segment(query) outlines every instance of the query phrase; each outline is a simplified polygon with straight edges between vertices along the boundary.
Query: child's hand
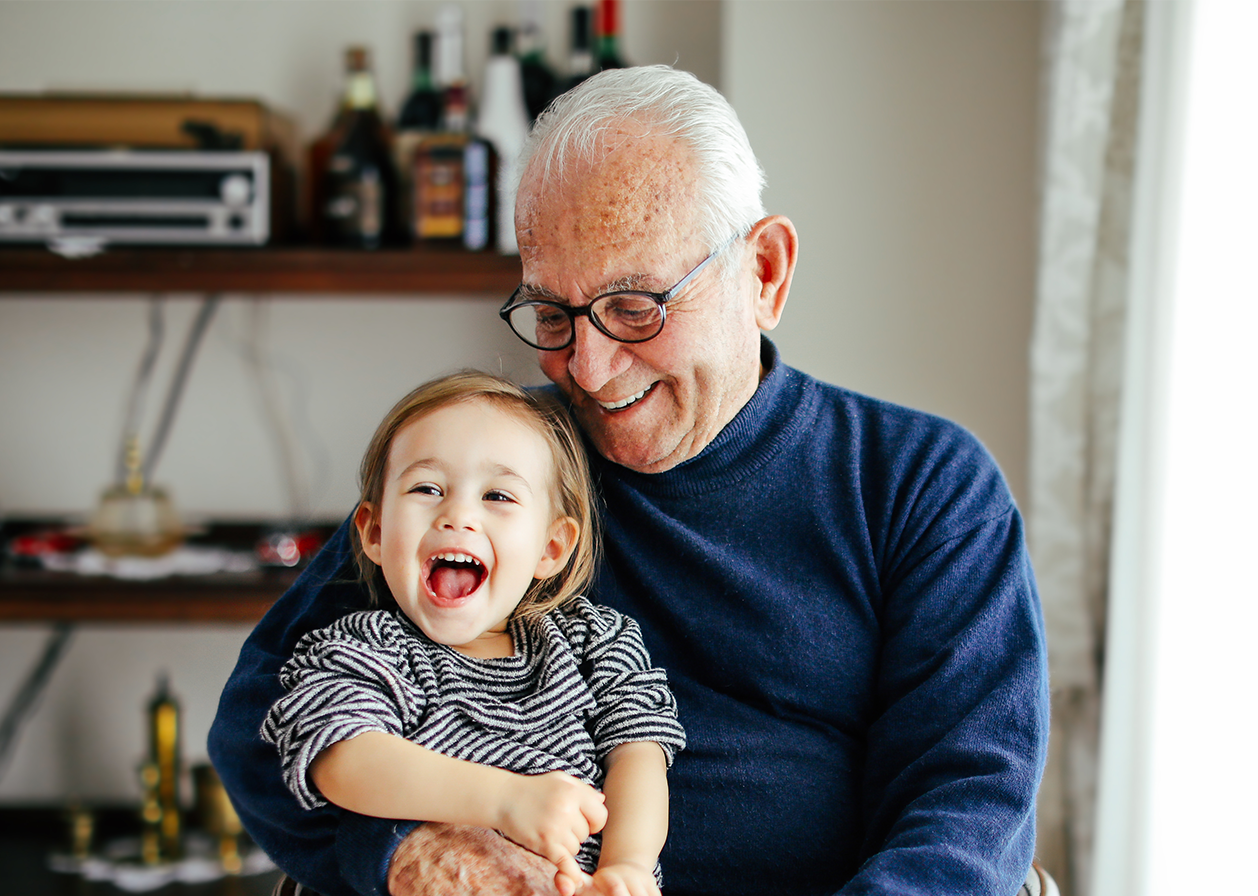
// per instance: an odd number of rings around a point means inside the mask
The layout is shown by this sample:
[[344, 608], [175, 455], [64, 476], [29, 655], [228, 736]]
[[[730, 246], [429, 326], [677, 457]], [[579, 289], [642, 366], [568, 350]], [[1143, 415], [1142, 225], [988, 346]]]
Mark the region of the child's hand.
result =
[[[511, 840], [551, 861], [559, 868], [560, 876], [570, 878], [575, 888], [589, 881], [573, 860], [585, 839], [602, 829], [608, 819], [603, 794], [591, 786], [568, 774], [557, 771], [535, 776], [513, 775], [513, 785], [502, 801], [498, 829]], [[564, 887], [557, 876], [556, 883], [563, 893]]]
[[647, 869], [635, 863], [624, 862], [610, 865], [600, 865], [593, 877], [595, 892], [601, 896], [660, 896], [660, 891], [652, 869]]

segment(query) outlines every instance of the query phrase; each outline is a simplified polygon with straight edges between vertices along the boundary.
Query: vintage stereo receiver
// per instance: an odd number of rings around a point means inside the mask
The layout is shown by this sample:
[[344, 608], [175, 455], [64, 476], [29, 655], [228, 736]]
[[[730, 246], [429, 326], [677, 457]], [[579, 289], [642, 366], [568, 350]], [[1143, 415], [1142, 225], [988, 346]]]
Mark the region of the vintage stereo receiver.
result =
[[263, 245], [273, 236], [271, 156], [265, 151], [178, 150], [0, 149], [0, 243], [62, 242], [68, 240], [92, 240], [107, 244], [158, 245]]

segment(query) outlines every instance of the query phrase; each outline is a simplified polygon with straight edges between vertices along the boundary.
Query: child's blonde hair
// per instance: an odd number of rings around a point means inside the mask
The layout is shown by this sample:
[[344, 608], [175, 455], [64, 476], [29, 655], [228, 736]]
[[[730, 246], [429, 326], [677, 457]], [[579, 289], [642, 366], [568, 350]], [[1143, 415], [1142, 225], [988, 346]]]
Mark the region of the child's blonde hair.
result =
[[[560, 606], [585, 591], [593, 577], [598, 559], [599, 539], [594, 493], [584, 448], [567, 411], [545, 394], [534, 394], [501, 377], [474, 370], [465, 370], [421, 384], [396, 403], [378, 426], [363, 457], [359, 470], [360, 503], [370, 503], [378, 515], [383, 497], [385, 474], [392, 443], [398, 432], [410, 422], [455, 403], [482, 401], [513, 416], [536, 431], [548, 445], [553, 461], [551, 502], [555, 517], [570, 516], [578, 525], [577, 543], [564, 569], [544, 580], [534, 580], [514, 613], [526, 617], [538, 617]], [[350, 528], [359, 575], [368, 587], [373, 603], [378, 605], [380, 589], [386, 587], [381, 570], [365, 553], [356, 527]]]

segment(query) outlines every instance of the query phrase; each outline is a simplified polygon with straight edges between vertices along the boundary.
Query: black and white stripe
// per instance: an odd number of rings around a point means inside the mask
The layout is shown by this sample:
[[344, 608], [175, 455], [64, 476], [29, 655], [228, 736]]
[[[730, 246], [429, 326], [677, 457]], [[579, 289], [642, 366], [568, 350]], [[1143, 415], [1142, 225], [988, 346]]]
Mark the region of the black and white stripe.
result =
[[[264, 723], [261, 736], [279, 749], [285, 781], [304, 807], [314, 808], [326, 802], [308, 780], [309, 766], [319, 752], [334, 743], [373, 730], [394, 734], [450, 756], [529, 775], [562, 770], [599, 787], [603, 779], [602, 761], [617, 744], [639, 741], [659, 742], [669, 763], [686, 742], [664, 671], [653, 667], [636, 622], [615, 611], [580, 598], [540, 620], [511, 622], [515, 656], [489, 659], [473, 658], [431, 641], [402, 613], [391, 611], [358, 612], [303, 637], [280, 673], [287, 694], [274, 704]], [[577, 861], [592, 871], [597, 859], [597, 843], [587, 843]]]

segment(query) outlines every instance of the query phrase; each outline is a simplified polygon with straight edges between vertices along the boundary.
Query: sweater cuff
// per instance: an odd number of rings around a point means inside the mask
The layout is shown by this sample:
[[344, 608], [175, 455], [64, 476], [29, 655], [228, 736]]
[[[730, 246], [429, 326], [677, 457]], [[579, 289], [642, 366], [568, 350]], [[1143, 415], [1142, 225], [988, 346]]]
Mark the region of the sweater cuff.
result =
[[387, 882], [390, 863], [395, 851], [402, 841], [418, 826], [419, 822], [376, 818], [344, 812], [337, 830], [336, 847], [339, 867], [344, 880], [363, 896], [389, 896]]

